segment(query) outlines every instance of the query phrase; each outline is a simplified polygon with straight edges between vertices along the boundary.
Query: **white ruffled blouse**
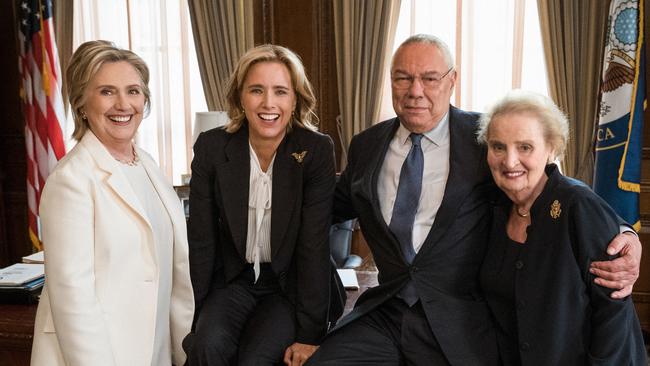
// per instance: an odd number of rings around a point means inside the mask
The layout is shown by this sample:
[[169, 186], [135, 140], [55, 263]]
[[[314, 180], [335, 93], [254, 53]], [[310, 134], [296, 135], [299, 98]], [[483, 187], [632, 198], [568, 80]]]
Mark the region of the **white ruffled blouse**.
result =
[[246, 248], [246, 261], [253, 264], [256, 282], [260, 273], [260, 263], [271, 262], [271, 245], [270, 241], [271, 227], [272, 178], [274, 155], [266, 173], [262, 171], [259, 161], [252, 147], [249, 142], [250, 156], [249, 199], [247, 239]]

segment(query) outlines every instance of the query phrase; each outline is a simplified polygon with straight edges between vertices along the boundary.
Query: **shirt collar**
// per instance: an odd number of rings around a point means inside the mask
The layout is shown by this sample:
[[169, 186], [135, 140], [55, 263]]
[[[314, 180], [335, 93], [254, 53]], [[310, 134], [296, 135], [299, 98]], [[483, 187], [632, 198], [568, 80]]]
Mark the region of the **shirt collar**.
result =
[[[444, 145], [444, 143], [449, 141], [449, 112], [447, 112], [437, 124], [434, 128], [424, 133], [423, 134], [425, 138], [435, 145], [438, 146]], [[411, 133], [401, 122], [400, 125], [396, 133], [396, 137], [402, 145], [406, 143]]]

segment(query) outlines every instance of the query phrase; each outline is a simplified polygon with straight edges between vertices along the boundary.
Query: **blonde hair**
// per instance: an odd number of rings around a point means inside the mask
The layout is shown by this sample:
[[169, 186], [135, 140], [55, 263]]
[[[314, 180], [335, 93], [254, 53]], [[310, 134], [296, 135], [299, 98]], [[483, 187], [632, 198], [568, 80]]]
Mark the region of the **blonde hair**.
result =
[[230, 121], [226, 126], [226, 131], [232, 133], [237, 132], [244, 122], [245, 116], [241, 103], [241, 93], [243, 85], [249, 71], [253, 65], [263, 62], [278, 62], [286, 66], [291, 77], [292, 86], [296, 96], [296, 105], [295, 112], [292, 116], [291, 121], [287, 126], [287, 130], [291, 129], [292, 125], [297, 125], [304, 128], [315, 130], [318, 119], [315, 113], [316, 101], [311, 84], [307, 78], [304, 68], [300, 59], [295, 53], [284, 47], [275, 45], [265, 44], [251, 49], [244, 54], [239, 60], [227, 83], [226, 98], [227, 110]]
[[149, 70], [145, 62], [136, 54], [129, 50], [119, 48], [110, 41], [100, 40], [86, 42], [80, 45], [74, 53], [66, 70], [66, 81], [68, 97], [75, 124], [75, 128], [72, 136], [75, 140], [79, 141], [89, 128], [88, 122], [85, 118], [81, 110], [85, 102], [85, 94], [87, 86], [99, 70], [105, 63], [109, 63], [123, 61], [127, 62], [133, 66], [140, 77], [142, 83], [141, 87], [145, 98], [145, 111], [149, 111], [151, 102], [150, 97], [150, 91], [148, 87], [149, 77]]
[[566, 116], [551, 99], [540, 94], [528, 91], [520, 90], [512, 90], [490, 107], [488, 111], [480, 118], [477, 139], [479, 143], [486, 144], [489, 137], [489, 125], [495, 119], [507, 115], [516, 114], [529, 113], [535, 116], [542, 127], [545, 142], [549, 145], [554, 152], [555, 156], [551, 157], [554, 160], [563, 156], [569, 137], [569, 124]]

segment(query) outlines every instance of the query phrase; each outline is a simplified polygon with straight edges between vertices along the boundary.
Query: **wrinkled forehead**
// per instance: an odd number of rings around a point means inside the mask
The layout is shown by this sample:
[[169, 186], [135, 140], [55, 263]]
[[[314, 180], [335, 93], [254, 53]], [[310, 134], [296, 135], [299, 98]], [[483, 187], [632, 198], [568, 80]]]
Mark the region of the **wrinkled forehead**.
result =
[[443, 53], [436, 45], [425, 43], [412, 43], [400, 46], [393, 56], [391, 67], [391, 73], [400, 72], [417, 75], [428, 73], [443, 73], [447, 71], [450, 66], [448, 66]]

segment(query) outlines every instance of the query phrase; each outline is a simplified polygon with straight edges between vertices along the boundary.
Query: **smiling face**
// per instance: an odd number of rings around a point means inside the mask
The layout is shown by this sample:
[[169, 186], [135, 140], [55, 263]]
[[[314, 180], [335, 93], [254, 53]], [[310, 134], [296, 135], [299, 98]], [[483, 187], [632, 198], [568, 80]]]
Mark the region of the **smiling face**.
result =
[[142, 120], [145, 102], [145, 97], [142, 90], [142, 80], [134, 67], [126, 61], [104, 63], [87, 85], [81, 110], [85, 114], [90, 128], [96, 136], [109, 150], [122, 150], [126, 148], [130, 148], [131, 142]]
[[[423, 133], [433, 129], [448, 111], [451, 96], [453, 92], [456, 80], [456, 72], [452, 70], [447, 73], [451, 66], [446, 63], [443, 53], [434, 44], [420, 43], [412, 43], [401, 46], [396, 52], [391, 69], [391, 79], [401, 78], [414, 78], [409, 87], [400, 87], [393, 81], [392, 86], [392, 98], [394, 110], [402, 123], [409, 131], [416, 133]], [[431, 79], [426, 82], [427, 86], [421, 81], [426, 78]], [[438, 81], [431, 81], [434, 79], [441, 79]]]
[[253, 145], [257, 143], [270, 143], [279, 144], [286, 134], [288, 124], [291, 123], [291, 117], [296, 105], [296, 97], [291, 78], [288, 68], [282, 62], [261, 62], [251, 66], [242, 85], [240, 100], [245, 113], [249, 128], [249, 138]]
[[550, 146], [545, 140], [543, 127], [536, 116], [530, 113], [512, 113], [498, 116], [491, 121], [488, 128], [487, 139], [488, 150], [487, 161], [497, 186], [505, 192], [512, 201], [518, 204], [531, 204], [541, 192], [545, 181], [545, 166], [553, 156], [553, 152]]

